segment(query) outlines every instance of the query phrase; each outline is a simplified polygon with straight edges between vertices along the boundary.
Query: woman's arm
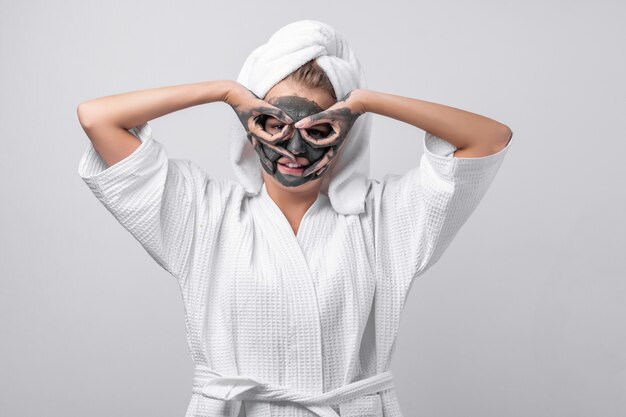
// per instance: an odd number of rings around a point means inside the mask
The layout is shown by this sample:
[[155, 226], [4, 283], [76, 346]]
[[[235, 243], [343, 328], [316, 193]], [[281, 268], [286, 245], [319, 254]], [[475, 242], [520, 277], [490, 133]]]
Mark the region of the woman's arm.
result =
[[225, 100], [234, 82], [229, 80], [218, 80], [190, 84], [148, 89], [102, 97], [80, 103], [77, 109], [77, 114], [81, 125], [99, 155], [110, 166], [130, 155], [142, 142], [127, 131], [134, 127], [167, 114], [196, 105]]
[[483, 157], [495, 153], [504, 148], [512, 136], [512, 131], [508, 126], [486, 117], [456, 108], [412, 98], [404, 97], [371, 90], [360, 89], [352, 92], [351, 96], [355, 96], [362, 104], [364, 112], [372, 112], [396, 119], [410, 124], [445, 140], [459, 149], [453, 155], [459, 157]]
[[[445, 140], [457, 148], [453, 155], [459, 158], [474, 158], [492, 155], [504, 149], [512, 137], [512, 131], [508, 126], [483, 116], [447, 106], [416, 99], [389, 94], [366, 89], [354, 89], [332, 106], [321, 112], [302, 119], [294, 125], [307, 141], [320, 147], [326, 147], [330, 149], [322, 160], [306, 169], [305, 176], [314, 171], [321, 171], [335, 156], [334, 148], [340, 146], [358, 117], [367, 112], [376, 113], [408, 123]], [[315, 125], [329, 123], [333, 130], [329, 136], [319, 139], [309, 137], [306, 130]]]

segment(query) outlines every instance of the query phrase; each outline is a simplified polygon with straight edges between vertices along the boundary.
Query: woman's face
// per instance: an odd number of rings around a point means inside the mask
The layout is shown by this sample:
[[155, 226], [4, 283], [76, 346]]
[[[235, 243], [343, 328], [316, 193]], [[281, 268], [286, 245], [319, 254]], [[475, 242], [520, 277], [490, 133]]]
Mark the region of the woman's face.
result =
[[[268, 159], [273, 162], [276, 168], [273, 172], [263, 164], [264, 177], [270, 176], [284, 187], [299, 187], [312, 182], [318, 183], [324, 174], [318, 176], [314, 173], [303, 177], [303, 172], [307, 166], [321, 159], [328, 150], [328, 147], [314, 147], [302, 138], [299, 130], [295, 129], [293, 135], [278, 145], [295, 155], [301, 167], [290, 167], [285, 164], [292, 163], [285, 157], [266, 146], [262, 145], [256, 152], [264, 152]], [[284, 111], [296, 122], [306, 117], [320, 112], [333, 105], [335, 101], [330, 94], [323, 90], [306, 88], [288, 80], [283, 80], [272, 88], [263, 99]], [[308, 134], [315, 138], [323, 138], [332, 132], [329, 124], [320, 124], [307, 129]], [[268, 117], [264, 122], [264, 127], [267, 132], [274, 134], [280, 132], [283, 127], [283, 123], [272, 117]]]

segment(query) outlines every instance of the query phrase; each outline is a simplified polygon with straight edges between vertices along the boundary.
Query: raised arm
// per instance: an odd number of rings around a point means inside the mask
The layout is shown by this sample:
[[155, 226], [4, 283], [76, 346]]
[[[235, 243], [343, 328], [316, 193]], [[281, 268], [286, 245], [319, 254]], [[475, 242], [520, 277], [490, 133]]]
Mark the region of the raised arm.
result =
[[486, 117], [456, 108], [431, 102], [369, 90], [357, 90], [352, 94], [362, 105], [364, 111], [376, 113], [408, 123], [445, 140], [449, 142], [457, 148], [453, 155], [460, 158], [475, 157], [484, 157], [495, 153], [503, 149], [512, 137], [512, 131], [508, 126]]
[[[458, 158], [473, 158], [493, 155], [506, 147], [512, 137], [512, 131], [508, 126], [483, 116], [455, 108], [422, 100], [364, 89], [355, 89], [324, 111], [302, 119], [295, 126], [309, 142], [322, 146], [330, 146], [340, 144], [346, 137], [356, 119], [366, 112], [370, 112], [393, 118], [410, 124], [447, 141], [456, 148], [453, 155]], [[306, 129], [318, 124], [331, 124], [332, 133], [321, 139], [310, 138], [306, 133]], [[306, 175], [314, 171], [320, 171], [331, 162], [335, 154], [329, 153], [321, 161], [307, 168]]]
[[[218, 80], [148, 89], [102, 97], [80, 103], [77, 109], [77, 114], [81, 125], [101, 158], [110, 166], [124, 159], [136, 150], [142, 142], [127, 131], [151, 120], [173, 112], [197, 105], [220, 101], [229, 104], [238, 116], [250, 138], [254, 137], [268, 141], [277, 141], [291, 132], [286, 129], [273, 137], [265, 132], [258, 120], [259, 115], [268, 114], [287, 123], [293, 122], [286, 113], [255, 96], [250, 90], [233, 80]], [[286, 156], [293, 158], [289, 152]]]
[[217, 80], [197, 83], [148, 89], [97, 98], [80, 103], [77, 109], [77, 113], [81, 126], [91, 141], [95, 149], [108, 166], [113, 165], [130, 155], [142, 142], [131, 134], [128, 130], [164, 115], [193, 106], [218, 101], [223, 101], [229, 90], [233, 86], [233, 81], [225, 80]]
[[344, 139], [356, 119], [368, 111], [408, 123], [447, 141], [457, 148], [454, 157], [481, 157], [493, 154], [504, 148], [512, 137], [512, 131], [508, 126], [486, 117], [456, 108], [431, 102], [365, 89], [355, 89], [324, 111], [301, 120], [294, 126], [303, 129], [322, 123], [330, 123], [335, 133], [322, 141], [325, 146]]

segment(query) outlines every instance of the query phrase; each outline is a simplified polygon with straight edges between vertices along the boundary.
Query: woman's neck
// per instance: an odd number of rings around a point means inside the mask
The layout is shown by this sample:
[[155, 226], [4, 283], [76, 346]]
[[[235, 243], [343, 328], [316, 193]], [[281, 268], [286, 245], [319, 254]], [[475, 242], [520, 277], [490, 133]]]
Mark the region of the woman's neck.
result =
[[268, 194], [279, 208], [286, 218], [291, 226], [296, 235], [302, 219], [308, 209], [314, 204], [318, 197], [321, 185], [321, 181], [316, 181], [317, 185], [298, 190], [288, 191], [273, 183], [272, 179], [265, 180], [265, 186]]

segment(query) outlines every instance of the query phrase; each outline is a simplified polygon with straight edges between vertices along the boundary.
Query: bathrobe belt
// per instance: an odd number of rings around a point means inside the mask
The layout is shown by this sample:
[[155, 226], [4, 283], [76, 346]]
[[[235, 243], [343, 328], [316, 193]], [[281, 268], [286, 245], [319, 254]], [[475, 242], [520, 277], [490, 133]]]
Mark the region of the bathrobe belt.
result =
[[320, 417], [340, 417], [330, 405], [340, 405], [367, 398], [370, 401], [362, 402], [354, 407], [344, 409], [358, 411], [359, 415], [341, 410], [341, 417], [350, 416], [382, 416], [381, 405], [379, 396], [371, 396], [379, 392], [393, 388], [393, 376], [390, 370], [343, 386], [324, 393], [310, 393], [297, 391], [285, 386], [265, 382], [259, 379], [245, 376], [224, 376], [203, 365], [197, 365], [195, 369], [194, 382], [192, 392], [217, 400], [234, 401], [236, 409], [232, 415], [238, 416], [241, 401], [246, 401], [246, 407], [247, 417], [271, 417], [269, 402], [273, 401], [290, 402], [298, 404], [306, 408]]

